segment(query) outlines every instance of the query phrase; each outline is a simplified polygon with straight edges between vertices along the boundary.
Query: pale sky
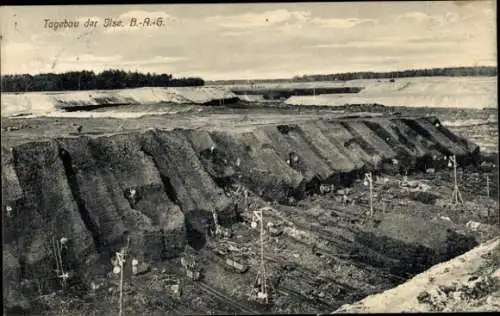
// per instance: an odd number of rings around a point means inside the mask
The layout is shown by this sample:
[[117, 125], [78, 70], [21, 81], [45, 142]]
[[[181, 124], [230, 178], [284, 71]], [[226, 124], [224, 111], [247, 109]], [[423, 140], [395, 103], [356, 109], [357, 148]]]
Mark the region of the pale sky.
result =
[[[484, 65], [496, 67], [496, 1], [436, 2], [381, 2], [362, 3], [260, 3], [234, 4], [46, 6], [0, 7], [1, 39], [1, 74], [53, 72], [57, 73], [72, 70], [93, 70], [97, 72], [110, 68], [172, 74], [176, 77], [185, 76], [200, 76], [206, 80], [227, 79], [284, 78], [306, 74], [322, 74], [355, 71], [385, 71], [421, 68]], [[131, 16], [141, 21], [144, 17], [163, 17], [166, 27], [129, 27]], [[65, 19], [80, 22], [79, 28], [54, 30], [45, 27], [44, 19], [60, 21]], [[103, 21], [106, 17], [123, 20], [127, 27], [109, 29], [103, 28]], [[99, 21], [97, 27], [86, 29], [83, 24], [89, 18]]]

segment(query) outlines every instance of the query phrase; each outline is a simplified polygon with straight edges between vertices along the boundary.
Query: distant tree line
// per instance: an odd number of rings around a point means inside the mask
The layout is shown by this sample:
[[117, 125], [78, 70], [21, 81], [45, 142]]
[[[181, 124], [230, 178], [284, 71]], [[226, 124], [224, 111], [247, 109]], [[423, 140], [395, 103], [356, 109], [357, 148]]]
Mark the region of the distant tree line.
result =
[[52, 91], [75, 90], [100, 90], [145, 87], [168, 87], [191, 86], [202, 86], [205, 84], [203, 79], [195, 77], [181, 78], [175, 78], [170, 74], [143, 73], [109, 69], [96, 74], [92, 71], [75, 71], [56, 74], [54, 73], [48, 73], [33, 75], [26, 74], [20, 75], [9, 75], [1, 76], [1, 88], [2, 92]]
[[321, 75], [309, 75], [297, 76], [293, 78], [293, 81], [301, 82], [316, 81], [331, 81], [340, 80], [342, 81], [358, 79], [380, 79], [389, 78], [394, 79], [403, 77], [440, 76], [449, 76], [453, 77], [458, 76], [497, 76], [497, 67], [480, 66], [476, 67], [460, 67], [442, 68], [420, 69], [386, 72], [354, 72], [333, 74]]

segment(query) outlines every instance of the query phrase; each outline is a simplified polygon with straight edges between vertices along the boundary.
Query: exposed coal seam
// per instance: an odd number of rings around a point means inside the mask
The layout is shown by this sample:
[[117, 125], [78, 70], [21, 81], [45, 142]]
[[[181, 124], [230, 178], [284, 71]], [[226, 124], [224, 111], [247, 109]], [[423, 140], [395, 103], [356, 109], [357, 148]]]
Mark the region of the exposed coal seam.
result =
[[434, 148], [440, 152], [448, 156], [452, 154], [452, 153], [449, 149], [444, 146], [439, 142], [437, 140], [432, 134], [415, 121], [410, 119], [401, 119], [401, 121], [413, 130], [433, 143], [433, 145], [429, 147], [429, 149], [433, 149]]
[[[177, 158], [174, 154], [184, 148], [184, 144], [179, 143], [177, 139], [179, 137], [185, 137], [181, 134], [169, 134], [174, 137], [163, 137], [159, 133], [154, 133], [154, 138], [157, 145], [165, 149], [160, 153], [165, 155], [164, 159], [169, 162], [167, 167], [176, 174], [176, 178], [181, 182], [181, 186], [186, 189], [187, 197], [189, 199], [193, 202], [196, 207], [200, 207], [200, 203], [203, 205], [210, 202], [206, 198], [206, 192], [203, 191], [201, 182], [199, 187], [192, 187], [192, 184], [186, 178], [190, 176], [189, 173], [199, 171], [204, 172], [204, 167], [201, 163], [195, 168], [190, 164], [187, 166]], [[184, 153], [187, 154], [186, 159], [199, 158], [194, 151], [191, 153]], [[186, 215], [191, 210], [187, 209], [184, 210], [181, 204], [186, 201], [177, 200], [179, 205]], [[199, 193], [201, 198], [201, 201], [191, 196], [193, 193], [194, 189], [194, 194]], [[184, 131], [179, 128], [175, 128], [172, 132]], [[167, 187], [175, 188], [173, 185], [167, 185]], [[188, 171], [188, 175], [184, 173]], [[155, 157], [154, 153], [152, 157]], [[174, 188], [173, 192], [176, 192]], [[157, 164], [157, 169], [159, 165]]]
[[[307, 194], [308, 190], [310, 190], [311, 182], [314, 182], [315, 180], [309, 182], [304, 179], [295, 187], [285, 183], [281, 183], [278, 188], [281, 188], [281, 192], [284, 192], [285, 200], [281, 201], [280, 202], [286, 205], [293, 205], [298, 201], [303, 199]], [[302, 174], [304, 170], [301, 171], [302, 168], [295, 163], [294, 164], [295, 159], [300, 160], [299, 155], [293, 151], [288, 153], [289, 162], [288, 167]], [[260, 146], [261, 149], [267, 149], [271, 151], [274, 155], [280, 159], [286, 154], [282, 152], [273, 145], [271, 139], [271, 143], [266, 143]], [[288, 134], [289, 127], [283, 124], [285, 130], [288, 131], [284, 134]], [[317, 184], [317, 189], [313, 189], [316, 191], [320, 190], [319, 189], [319, 184]]]
[[149, 152], [148, 150], [141, 146], [140, 150], [146, 155], [150, 157], [158, 173], [163, 184], [163, 189], [169, 199], [181, 209], [185, 215], [184, 220], [184, 224], [186, 229], [187, 237], [187, 241], [190, 246], [195, 249], [198, 250], [202, 249], [206, 243], [206, 239], [204, 235], [200, 232], [194, 228], [189, 217], [189, 212], [185, 211], [179, 201], [176, 191], [169, 178], [163, 175], [160, 171], [161, 170], [156, 160], [154, 155]]
[[[45, 214], [39, 209], [39, 204], [31, 199], [25, 199], [30, 194], [25, 186], [26, 181], [21, 181], [22, 177], [20, 177], [22, 167], [20, 161], [18, 152], [16, 148], [12, 148], [12, 162], [16, 177], [18, 180], [20, 189], [22, 190], [22, 198], [19, 204], [16, 202], [15, 209], [23, 209], [23, 211], [30, 210], [34, 210], [41, 218], [45, 218]], [[32, 278], [34, 274], [32, 265], [27, 263], [27, 251], [21, 251], [18, 253], [19, 271], [19, 280]], [[18, 234], [25, 235], [29, 231], [28, 235], [31, 235], [35, 231], [42, 228], [38, 225], [43, 225], [43, 223], [37, 223], [29, 222], [20, 227], [24, 230]], [[21, 249], [27, 246], [26, 242], [28, 242], [30, 238], [28, 236], [28, 240], [21, 241], [17, 246]], [[3, 224], [1, 228], [6, 229], [7, 221], [2, 220]], [[6, 238], [8, 236], [4, 236], [4, 243], [10, 243]], [[13, 313], [16, 311], [11, 309], [6, 311]], [[45, 288], [42, 288], [43, 293], [46, 294]], [[19, 223], [18, 225], [23, 225], [23, 223]]]
[[[421, 245], [408, 244], [402, 241], [386, 236], [377, 236], [371, 232], [360, 231], [356, 235], [355, 240], [378, 254], [382, 254], [389, 258], [395, 260], [395, 264], [382, 266], [379, 268], [389, 267], [389, 271], [390, 273], [403, 278], [409, 278], [429, 268], [433, 265], [437, 263], [438, 259], [436, 259], [438, 254], [431, 248]], [[359, 258], [361, 262], [368, 263], [374, 260], [369, 256], [362, 254]]]
[[19, 185], [22, 191], [22, 194], [24, 202], [24, 206], [28, 209], [35, 210], [43, 219], [45, 216], [38, 206], [39, 205], [32, 205], [35, 203], [30, 199], [26, 199], [26, 198], [29, 194], [28, 189], [25, 188], [23, 184], [24, 181], [21, 181], [20, 172], [20, 165], [19, 159], [18, 152], [16, 148], [13, 148], [12, 151], [12, 164], [13, 164], [16, 177], [18, 179]]
[[403, 144], [410, 149], [415, 152], [417, 152], [417, 148], [415, 144], [410, 141], [409, 140], [408, 138], [404, 136], [402, 132], [400, 131], [398, 127], [393, 125], [391, 128], [394, 131], [398, 138], [398, 141]]
[[[329, 133], [329, 131], [324, 129], [325, 128], [320, 128], [320, 130], [333, 145], [338, 148], [339, 152], [343, 154], [347, 159], [352, 160], [353, 158], [347, 149], [347, 145], [345, 144], [341, 144], [334, 136]], [[359, 169], [357, 173], [360, 174], [364, 174], [367, 170], [366, 164], [367, 163], [362, 160], [362, 165], [360, 169]], [[359, 154], [359, 150], [355, 150], [355, 154]], [[355, 142], [354, 138], [352, 141]]]
[[411, 153], [408, 149], [401, 146], [402, 143], [398, 142], [392, 135], [381, 126], [378, 124], [373, 122], [367, 121], [362, 122], [371, 130], [373, 131], [375, 135], [382, 139], [382, 141], [386, 143], [387, 145], [393, 149], [400, 147], [405, 151], [406, 151], [408, 155], [411, 155]]
[[304, 139], [307, 146], [313, 153], [313, 154], [321, 160], [332, 170], [332, 174], [326, 179], [322, 182], [327, 183], [331, 183], [336, 173], [338, 173], [338, 170], [335, 170], [330, 164], [327, 158], [323, 156], [303, 130], [299, 127], [296, 132], [302, 137], [300, 138]]
[[[423, 171], [425, 172], [429, 167], [436, 167], [435, 161], [433, 161], [432, 156], [428, 151], [433, 149], [436, 147], [432, 141], [424, 136], [425, 140], [424, 142], [421, 138], [419, 143], [422, 145], [427, 152], [421, 157], [417, 158], [414, 168], [406, 170], [409, 172], [413, 172], [414, 170]], [[414, 142], [417, 142], [417, 138], [423, 136], [403, 122], [402, 124], [403, 132], [401, 132], [400, 128], [396, 126], [391, 126], [398, 136], [400, 135], [402, 136], [400, 140], [406, 139], [409, 143], [407, 146], [411, 145], [416, 151], [418, 150], [416, 145], [408, 140], [410, 139], [414, 139]], [[408, 136], [408, 137], [404, 136], [403, 133]], [[391, 120], [392, 123], [396, 120]]]
[[[469, 144], [468, 144], [467, 140], [453, 133], [441, 124], [441, 123], [437, 118], [433, 118], [431, 122], [430, 122], [436, 130], [449, 140], [454, 144], [461, 146], [466, 153], [470, 152]], [[470, 159], [474, 157], [465, 157], [469, 154], [464, 155], [466, 156], [460, 157], [462, 156], [457, 156], [457, 161], [458, 159], [460, 164], [464, 163], [468, 163], [476, 159]], [[479, 148], [473, 153], [477, 156], [479, 152]]]
[[[319, 192], [321, 184], [329, 181], [330, 177], [326, 179], [322, 180], [317, 172], [308, 182], [305, 175], [308, 171], [312, 171], [304, 164], [301, 157], [293, 151], [289, 153], [289, 167], [293, 169], [303, 175], [303, 179], [296, 189], [288, 190], [286, 194], [288, 198], [292, 197], [297, 200], [300, 200], [305, 197]], [[280, 157], [279, 152], [274, 150], [278, 157]], [[283, 204], [288, 205], [288, 201]], [[293, 161], [297, 158], [298, 162]]]
[[353, 141], [357, 143], [368, 155], [377, 155], [379, 152], [366, 141], [363, 138], [359, 133], [352, 128], [351, 127], [347, 122], [340, 122], [341, 125], [354, 137]]
[[70, 153], [63, 148], [59, 148], [59, 156], [62, 161], [65, 170], [66, 176], [73, 198], [77, 204], [78, 210], [82, 220], [84, 224], [87, 229], [91, 234], [93, 238], [94, 244], [98, 252], [104, 252], [106, 248], [106, 244], [98, 226], [91, 218], [90, 214], [81, 195], [80, 188], [76, 176], [76, 171], [73, 167], [72, 160]]
[[[417, 162], [416, 154], [410, 149], [406, 146], [409, 142], [400, 132], [398, 135], [400, 140], [401, 138], [405, 139], [401, 142], [392, 135], [379, 124], [373, 122], [367, 121], [362, 122], [377, 136], [385, 143], [396, 152], [396, 158], [400, 161], [398, 170], [401, 175], [406, 171], [414, 169]], [[412, 146], [412, 149], [415, 150], [415, 146]]]
[[[302, 130], [299, 125], [298, 132], [305, 141], [308, 146], [315, 155], [321, 160], [325, 162], [327, 166], [331, 168], [333, 172], [328, 178], [323, 181], [320, 181], [319, 178], [314, 178], [310, 183], [306, 183], [306, 188], [312, 191], [316, 191], [315, 193], [319, 192], [319, 185], [323, 183], [324, 184], [333, 184], [337, 186], [345, 187], [350, 185], [358, 178], [359, 170], [355, 169], [349, 172], [342, 172], [334, 169], [330, 164], [327, 158], [322, 155], [318, 149], [311, 141], [307, 136], [303, 130]], [[329, 140], [326, 136], [325, 134], [325, 139]], [[338, 153], [342, 155], [342, 151]]]
[[[250, 191], [259, 192], [259, 185], [256, 183], [256, 179], [259, 175], [252, 172], [254, 166], [249, 157], [244, 155], [241, 160], [241, 166], [229, 165], [228, 162], [237, 160], [239, 152], [248, 152], [252, 150], [251, 146], [237, 143], [224, 134], [215, 132], [217, 133], [210, 133], [211, 138], [216, 147], [212, 156], [212, 163], [216, 170], [223, 171], [227, 167], [232, 167], [235, 172], [235, 178], [239, 182], [247, 187]], [[235, 151], [227, 150], [230, 148], [237, 148]], [[213, 180], [216, 181], [211, 173], [208, 173]]]
[[[126, 242], [127, 238], [132, 232], [131, 226], [127, 225], [127, 221], [123, 212], [124, 212], [118, 200], [122, 198], [126, 199], [130, 206], [130, 201], [121, 194], [115, 194], [116, 187], [112, 184], [117, 181], [115, 175], [110, 170], [113, 163], [113, 159], [105, 145], [104, 146], [100, 140], [104, 139], [111, 140], [116, 136], [106, 136], [95, 139], [89, 137], [88, 145], [90, 153], [96, 163], [93, 167], [99, 170], [101, 176], [105, 175], [110, 178], [103, 183], [111, 196], [111, 201], [115, 210], [120, 210], [119, 215], [121, 220], [125, 226], [125, 230], [121, 238], [120, 237], [122, 243]], [[113, 179], [110, 183], [109, 179]], [[128, 134], [134, 134], [133, 132]]]
[[402, 122], [406, 125], [412, 130], [414, 131], [419, 135], [420, 135], [433, 142], [435, 142], [435, 140], [431, 133], [426, 130], [426, 129], [422, 127], [414, 120], [413, 119], [401, 118], [401, 122]]
[[180, 208], [180, 206], [177, 194], [174, 187], [171, 182], [170, 178], [162, 174], [155, 158], [152, 154], [145, 149], [146, 148], [141, 147], [141, 149], [140, 149], [144, 154], [150, 158], [154, 165], [159, 175], [162, 182], [164, 191], [169, 199], [175, 204], [179, 206]]
[[280, 133], [286, 135], [291, 131], [296, 131], [298, 127], [296, 126], [298, 125], [278, 125], [276, 127]]
[[[438, 121], [437, 123], [439, 123], [439, 127], [436, 127], [436, 129], [453, 142], [458, 143], [462, 145], [466, 151], [470, 151], [469, 143], [466, 139], [459, 136], [453, 133], [448, 129], [445, 127]], [[478, 154], [479, 148], [478, 146], [476, 150], [478, 152], [474, 154]]]

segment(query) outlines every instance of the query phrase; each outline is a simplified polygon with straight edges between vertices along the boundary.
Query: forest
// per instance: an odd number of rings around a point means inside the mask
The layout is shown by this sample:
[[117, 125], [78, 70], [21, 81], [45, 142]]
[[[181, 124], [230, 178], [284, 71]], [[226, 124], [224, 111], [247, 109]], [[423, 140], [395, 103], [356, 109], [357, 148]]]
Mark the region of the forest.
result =
[[444, 76], [448, 77], [453, 76], [497, 76], [497, 67], [483, 66], [478, 66], [476, 67], [463, 67], [443, 68], [417, 69], [397, 71], [387, 72], [351, 72], [345, 73], [319, 74], [296, 76], [292, 79], [288, 78], [276, 79], [256, 79], [234, 80], [219, 80], [207, 82], [207, 84], [245, 84], [252, 83], [256, 84], [263, 83], [279, 83], [300, 82], [323, 81], [345, 81], [357, 79], [395, 79], [405, 77], [439, 76]]
[[344, 81], [358, 79], [395, 79], [405, 77], [420, 77], [443, 76], [449, 77], [464, 76], [497, 76], [497, 67], [479, 66], [477, 67], [462, 67], [440, 68], [420, 69], [386, 72], [354, 72], [320, 75], [309, 75], [297, 76], [293, 78], [293, 81], [299, 82], [320, 81], [332, 81], [339, 80]]
[[[61, 73], [48, 73], [33, 75], [26, 74], [20, 75], [7, 75], [1, 76], [1, 92], [50, 91], [79, 90], [101, 90], [146, 87], [168, 87], [191, 86], [203, 86], [206, 82], [200, 77], [175, 78], [170, 74], [143, 73], [111, 69], [96, 73], [89, 71], [76, 71]], [[291, 79], [265, 79], [243, 80], [221, 80], [209, 82], [213, 84], [224, 84], [280, 82], [341, 81], [360, 79], [394, 79], [406, 77], [453, 76], [497, 76], [497, 67], [483, 66], [475, 67], [462, 67], [417, 69], [387, 72], [354, 72], [295, 76]]]
[[76, 71], [54, 74], [56, 73], [46, 73], [34, 75], [25, 74], [21, 75], [9, 75], [1, 76], [1, 92], [51, 91], [80, 90], [101, 90], [146, 87], [168, 87], [191, 86], [203, 86], [205, 82], [203, 79], [195, 77], [181, 78], [175, 78], [170, 74], [143, 73], [111, 69], [96, 73], [89, 71]]

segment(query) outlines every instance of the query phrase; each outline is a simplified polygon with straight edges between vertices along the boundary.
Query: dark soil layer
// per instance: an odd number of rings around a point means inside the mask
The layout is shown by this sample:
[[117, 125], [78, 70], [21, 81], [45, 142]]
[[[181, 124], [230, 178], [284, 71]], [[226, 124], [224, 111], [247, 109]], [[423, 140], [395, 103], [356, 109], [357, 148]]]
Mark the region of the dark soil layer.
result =
[[260, 95], [267, 100], [286, 99], [292, 96], [309, 96], [323, 94], [330, 94], [353, 93], [358, 93], [364, 88], [360, 87], [330, 87], [326, 88], [273, 88], [269, 89], [261, 88], [252, 88], [248, 89], [242, 88], [235, 88], [231, 89], [234, 94], [241, 95]]
[[[459, 255], [497, 231], [497, 214], [493, 197], [498, 195], [498, 185], [491, 184], [489, 197], [476, 189], [484, 185], [484, 176], [497, 179], [498, 171], [483, 171], [478, 147], [443, 128], [435, 117], [396, 116], [345, 118], [330, 116], [322, 119], [306, 116], [287, 121], [284, 117], [237, 121], [237, 116], [224, 115], [215, 127], [207, 128], [207, 122], [185, 124], [183, 129], [159, 128], [169, 120], [165, 117], [142, 118], [125, 128], [113, 119], [83, 120], [84, 130], [74, 138], [69, 130], [76, 119], [22, 119], [26, 126], [2, 136], [2, 205], [4, 217], [4, 309], [10, 313], [21, 310], [31, 314], [106, 315], [117, 312], [117, 276], [111, 273], [111, 256], [130, 240], [129, 254], [146, 267], [143, 274], [126, 278], [125, 314], [184, 313], [330, 312], [342, 305], [391, 287], [439, 262]], [[265, 212], [265, 256], [271, 304], [262, 306], [248, 300], [248, 293], [259, 268], [259, 232], [249, 227], [252, 211], [270, 204], [274, 207]], [[445, 170], [444, 156], [455, 155], [460, 164], [459, 181], [466, 205], [457, 211], [446, 206], [451, 196], [450, 170]], [[61, 255], [65, 270], [71, 272], [70, 283], [63, 288], [55, 272], [55, 255], [50, 251], [52, 240], [65, 237], [70, 241]], [[180, 256], [192, 256], [201, 269], [202, 280], [190, 280], [180, 262]], [[373, 171], [375, 216], [368, 216], [368, 190], [361, 182], [367, 171]], [[210, 235], [215, 227], [213, 213], [232, 234], [224, 239]], [[57, 136], [36, 132], [44, 120], [62, 133]], [[401, 185], [402, 174], [407, 173], [417, 185]], [[478, 229], [465, 224], [471, 220], [483, 223]], [[241, 263], [242, 269], [227, 264], [227, 258]], [[190, 121], [188, 117], [177, 117], [177, 124]], [[2, 120], [11, 126], [21, 120]], [[91, 136], [97, 131], [105, 134], [98, 137]], [[173, 290], [177, 284], [182, 293]], [[426, 173], [433, 166], [434, 172]]]

